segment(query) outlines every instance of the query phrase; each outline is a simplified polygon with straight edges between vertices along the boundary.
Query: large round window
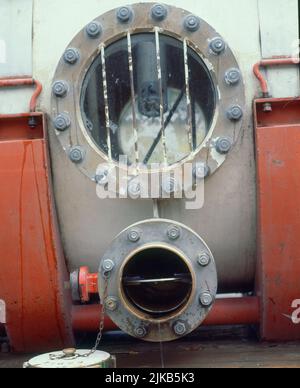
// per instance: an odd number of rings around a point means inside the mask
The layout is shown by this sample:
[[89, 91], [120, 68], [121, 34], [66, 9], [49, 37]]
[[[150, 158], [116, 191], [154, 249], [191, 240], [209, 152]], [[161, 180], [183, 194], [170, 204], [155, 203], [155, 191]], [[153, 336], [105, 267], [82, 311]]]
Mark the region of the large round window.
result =
[[100, 149], [111, 159], [119, 161], [120, 156], [127, 156], [128, 164], [141, 163], [147, 165], [153, 163], [166, 163], [170, 165], [181, 161], [197, 150], [204, 140], [213, 121], [216, 103], [215, 88], [208, 69], [198, 54], [183, 42], [164, 34], [142, 33], [124, 37], [111, 44], [96, 57], [84, 80], [81, 96], [81, 109], [86, 130]]

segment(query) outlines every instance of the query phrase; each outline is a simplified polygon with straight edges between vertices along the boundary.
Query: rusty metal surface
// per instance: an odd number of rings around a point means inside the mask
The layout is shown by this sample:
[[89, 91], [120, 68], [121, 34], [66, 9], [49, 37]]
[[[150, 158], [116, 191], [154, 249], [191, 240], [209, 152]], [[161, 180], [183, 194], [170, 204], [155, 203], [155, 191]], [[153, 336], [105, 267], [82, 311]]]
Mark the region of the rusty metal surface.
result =
[[[300, 297], [300, 245], [299, 241], [300, 227], [299, 199], [300, 195], [300, 152], [300, 98], [287, 99], [266, 99], [255, 101], [254, 105], [256, 134], [258, 215], [258, 245], [259, 251], [257, 292], [261, 299], [261, 338], [268, 340], [300, 340], [300, 328], [293, 320], [292, 315], [294, 311], [293, 305]], [[272, 107], [272, 112], [264, 112], [264, 106], [268, 102]]]
[[[1, 181], [6, 183], [0, 186], [0, 217], [2, 221], [0, 228], [0, 244], [1, 248], [0, 265], [0, 294], [6, 305], [6, 330], [13, 349], [19, 352], [51, 349], [72, 344], [72, 330], [70, 318], [70, 302], [64, 282], [68, 279], [63, 255], [60, 244], [60, 239], [55, 217], [55, 210], [51, 191], [50, 168], [47, 151], [47, 141], [45, 137], [45, 122], [42, 114], [36, 114], [37, 128], [28, 130], [28, 120], [31, 114], [23, 114], [19, 116], [1, 117], [0, 124], [0, 173]], [[13, 135], [10, 137], [10, 127]], [[27, 136], [32, 131], [31, 135]]]

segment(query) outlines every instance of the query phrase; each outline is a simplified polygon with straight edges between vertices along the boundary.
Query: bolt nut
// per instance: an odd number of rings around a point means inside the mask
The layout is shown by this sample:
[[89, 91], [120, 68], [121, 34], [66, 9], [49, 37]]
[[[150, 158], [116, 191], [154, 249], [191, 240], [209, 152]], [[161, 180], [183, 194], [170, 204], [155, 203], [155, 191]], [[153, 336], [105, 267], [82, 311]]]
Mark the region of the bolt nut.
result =
[[73, 48], [69, 48], [65, 51], [64, 56], [64, 61], [69, 64], [73, 65], [79, 60], [80, 56], [79, 51], [77, 49]]
[[223, 154], [228, 154], [232, 147], [232, 142], [227, 138], [219, 138], [217, 141], [216, 145], [216, 149], [218, 153]]
[[184, 322], [176, 322], [173, 327], [174, 331], [177, 336], [182, 336], [186, 334], [187, 330], [186, 326]]
[[56, 97], [61, 97], [59, 98], [65, 97], [68, 91], [68, 84], [64, 81], [57, 81], [53, 84], [52, 88], [53, 92]]
[[210, 43], [210, 48], [213, 53], [217, 55], [219, 55], [225, 51], [226, 47], [225, 41], [220, 37], [215, 37]]
[[115, 267], [115, 263], [111, 260], [109, 259], [105, 259], [107, 260], [104, 260], [102, 264], [102, 268], [105, 273], [111, 272], [114, 268]]
[[206, 164], [202, 163], [198, 163], [194, 166], [193, 170], [193, 174], [194, 178], [201, 180], [207, 178], [210, 174], [210, 167]]
[[168, 178], [163, 180], [162, 186], [162, 190], [165, 194], [170, 195], [176, 191], [177, 187], [177, 183], [174, 177], [170, 177]]
[[227, 112], [227, 116], [229, 120], [234, 121], [239, 121], [243, 116], [243, 111], [241, 107], [237, 105], [230, 107]]
[[85, 153], [82, 147], [78, 146], [75, 146], [71, 148], [69, 152], [69, 157], [72, 162], [76, 164], [78, 164], [82, 162], [84, 158]]
[[95, 38], [99, 37], [102, 32], [102, 28], [100, 23], [97, 21], [93, 21], [87, 25], [86, 28], [86, 32], [89, 37], [94, 39]]
[[133, 199], [137, 199], [140, 198], [141, 194], [141, 185], [138, 179], [135, 179], [130, 182], [129, 181], [128, 188], [128, 192], [129, 196]]
[[133, 15], [133, 11], [128, 7], [122, 7], [117, 10], [117, 19], [122, 23], [127, 23], [132, 19]]
[[139, 241], [141, 237], [141, 231], [136, 229], [133, 229], [128, 232], [128, 240], [131, 242], [135, 243]]
[[201, 253], [198, 258], [198, 264], [203, 267], [204, 267], [208, 266], [211, 260], [210, 255], [204, 252], [205, 253]]
[[175, 225], [168, 227], [167, 235], [170, 240], [174, 241], [180, 238], [181, 234], [181, 228]]
[[214, 298], [213, 297], [210, 293], [206, 292], [201, 294], [199, 300], [200, 298], [200, 302], [202, 306], [207, 307], [211, 306], [213, 302]]
[[168, 10], [167, 9], [164, 5], [160, 4], [156, 4], [152, 7], [151, 11], [151, 15], [154, 20], [158, 21], [162, 21], [166, 18], [168, 14]]
[[54, 120], [54, 127], [59, 131], [64, 131], [69, 128], [71, 124], [71, 120], [69, 115], [65, 113], [60, 113]]
[[105, 301], [104, 307], [105, 305], [105, 310], [112, 312], [116, 310], [117, 310], [118, 306], [118, 299], [114, 297], [108, 297]]
[[147, 334], [147, 329], [143, 326], [141, 326], [134, 329], [134, 335], [138, 338], [144, 338]]
[[102, 167], [97, 171], [95, 178], [95, 182], [101, 186], [105, 186], [108, 182], [109, 174], [109, 168], [106, 166]]
[[187, 31], [192, 32], [196, 32], [200, 27], [200, 20], [197, 16], [193, 15], [189, 15], [185, 18], [184, 22], [184, 26]]
[[225, 82], [229, 85], [234, 85], [240, 82], [241, 78], [241, 73], [239, 69], [235, 68], [230, 68], [225, 74]]

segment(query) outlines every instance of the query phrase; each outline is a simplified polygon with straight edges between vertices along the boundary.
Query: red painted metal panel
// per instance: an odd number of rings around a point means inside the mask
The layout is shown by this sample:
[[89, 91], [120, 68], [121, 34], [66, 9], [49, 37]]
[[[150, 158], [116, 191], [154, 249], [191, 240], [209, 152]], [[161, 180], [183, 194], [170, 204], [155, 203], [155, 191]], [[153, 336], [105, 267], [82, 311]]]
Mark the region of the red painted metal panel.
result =
[[36, 114], [38, 125], [36, 129], [28, 129], [28, 120], [33, 114], [7, 117], [2, 116], [0, 122], [0, 177], [1, 181], [0, 190], [0, 245], [1, 249], [0, 262], [0, 298], [6, 302], [7, 312], [7, 321], [6, 328], [13, 350], [22, 352], [27, 351], [38, 351], [59, 349], [73, 344], [69, 293], [66, 289], [65, 283], [68, 279], [57, 226], [51, 189], [49, 161], [47, 151], [47, 144], [43, 130], [43, 114]]
[[[257, 164], [258, 201], [258, 243], [259, 253], [257, 291], [261, 299], [261, 338], [267, 340], [300, 340], [300, 326], [292, 322], [293, 309], [292, 304], [294, 300], [300, 299], [300, 119], [300, 98], [296, 99], [269, 99], [257, 100], [254, 107], [255, 117]], [[266, 112], [263, 107], [266, 102], [272, 105], [272, 111]]]

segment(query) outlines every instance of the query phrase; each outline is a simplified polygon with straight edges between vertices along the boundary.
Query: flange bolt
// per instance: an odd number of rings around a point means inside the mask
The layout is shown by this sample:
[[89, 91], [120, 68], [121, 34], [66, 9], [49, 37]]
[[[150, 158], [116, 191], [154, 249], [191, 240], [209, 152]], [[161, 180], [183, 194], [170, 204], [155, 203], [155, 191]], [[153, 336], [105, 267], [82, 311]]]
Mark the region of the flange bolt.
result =
[[86, 32], [89, 37], [93, 39], [99, 37], [102, 31], [102, 29], [101, 24], [97, 21], [93, 21], [87, 25], [86, 28]]
[[198, 163], [194, 166], [193, 170], [193, 174], [194, 178], [201, 180], [207, 178], [210, 174], [210, 167], [206, 164], [202, 163]]
[[106, 273], [112, 272], [115, 266], [115, 264], [112, 260], [108, 259], [107, 259], [103, 261], [102, 266], [103, 271]]
[[217, 55], [219, 55], [225, 51], [226, 45], [224, 40], [220, 37], [217, 37], [213, 39], [212, 40], [210, 43], [210, 48], [213, 53]]
[[58, 97], [62, 98], [63, 97], [67, 94], [68, 90], [68, 84], [64, 81], [56, 81], [53, 85], [52, 89], [55, 96]]
[[200, 295], [200, 302], [202, 306], [207, 307], [211, 306], [213, 302], [213, 297], [210, 293], [206, 292]]
[[147, 334], [147, 330], [144, 326], [140, 326], [140, 327], [134, 329], [134, 335], [138, 338], [144, 338]]
[[187, 31], [192, 32], [196, 32], [200, 27], [200, 19], [197, 17], [193, 15], [189, 15], [185, 18], [184, 22], [184, 26]]
[[216, 149], [218, 153], [223, 154], [228, 154], [232, 147], [232, 142], [227, 138], [219, 138], [216, 143]]
[[64, 56], [64, 61], [69, 64], [73, 65], [79, 60], [80, 56], [79, 51], [77, 49], [73, 48], [69, 48], [65, 51]]
[[181, 235], [181, 230], [178, 226], [174, 225], [168, 228], [167, 234], [169, 239], [173, 241], [178, 240]]
[[108, 297], [105, 301], [105, 308], [107, 311], [111, 311], [112, 312], [116, 310], [117, 310], [118, 306], [118, 302], [117, 298], [112, 297]]
[[72, 162], [76, 164], [78, 164], [82, 162], [83, 161], [85, 152], [84, 151], [82, 147], [78, 146], [75, 146], [71, 148], [69, 152], [69, 157]]
[[225, 82], [229, 85], [234, 85], [240, 82], [241, 78], [241, 74], [239, 69], [235, 68], [230, 68], [225, 74]]
[[69, 115], [65, 113], [60, 113], [54, 120], [54, 127], [59, 131], [64, 131], [69, 128], [71, 124], [71, 120]]
[[243, 116], [243, 111], [241, 107], [237, 105], [233, 105], [235, 106], [230, 107], [227, 112], [227, 116], [229, 120], [234, 121], [239, 121]]
[[132, 10], [128, 7], [122, 7], [118, 9], [117, 14], [117, 19], [122, 23], [126, 23], [130, 21], [133, 15], [133, 14]]
[[139, 241], [141, 237], [141, 231], [140, 231], [136, 229], [133, 229], [128, 232], [128, 237], [129, 241], [135, 243]]
[[151, 11], [151, 15], [154, 20], [158, 21], [162, 21], [167, 18], [168, 13], [167, 9], [164, 5], [160, 4], [156, 4], [152, 7]]
[[186, 326], [184, 322], [176, 322], [173, 327], [174, 331], [177, 336], [182, 336], [186, 334], [187, 330]]
[[201, 253], [198, 258], [198, 264], [203, 267], [204, 267], [208, 266], [211, 260], [210, 256], [206, 253]]

